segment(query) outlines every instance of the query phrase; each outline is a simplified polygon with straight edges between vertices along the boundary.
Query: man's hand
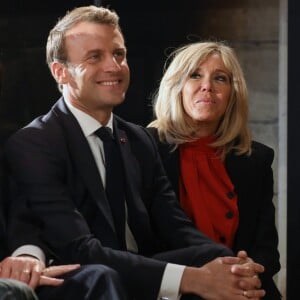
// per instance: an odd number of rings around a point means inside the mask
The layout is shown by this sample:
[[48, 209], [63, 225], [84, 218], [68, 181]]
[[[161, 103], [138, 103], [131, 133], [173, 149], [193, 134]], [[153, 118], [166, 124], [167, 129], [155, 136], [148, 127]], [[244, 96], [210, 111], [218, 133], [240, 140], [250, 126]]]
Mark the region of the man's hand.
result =
[[[241, 266], [239, 257], [227, 257], [225, 258], [218, 258], [210, 262], [199, 268], [186, 267], [181, 281], [180, 290], [181, 294], [187, 294], [191, 293], [202, 297], [207, 300], [247, 300], [245, 299], [257, 300], [265, 295], [265, 290], [260, 289], [261, 283], [257, 276], [263, 269], [261, 265], [250, 262], [246, 263], [251, 265], [240, 269], [235, 269]], [[247, 267], [251, 267], [250, 271]]]
[[23, 282], [27, 284], [34, 289], [40, 285], [48, 285], [55, 286], [59, 285], [63, 283], [63, 279], [59, 279], [55, 277], [76, 269], [81, 266], [77, 264], [72, 265], [68, 265], [54, 266], [46, 268], [43, 262], [39, 261], [37, 258], [29, 256], [19, 256], [17, 257], [8, 257], [0, 262], [0, 278], [15, 279]]
[[247, 255], [246, 251], [239, 251], [237, 255], [237, 257], [225, 257], [221, 258], [222, 262], [226, 264], [232, 265], [231, 270], [232, 273], [241, 276], [240, 287], [246, 290], [251, 289], [254, 287], [259, 288], [261, 287], [261, 284], [258, 275], [264, 272], [264, 268], [261, 264], [256, 263]]

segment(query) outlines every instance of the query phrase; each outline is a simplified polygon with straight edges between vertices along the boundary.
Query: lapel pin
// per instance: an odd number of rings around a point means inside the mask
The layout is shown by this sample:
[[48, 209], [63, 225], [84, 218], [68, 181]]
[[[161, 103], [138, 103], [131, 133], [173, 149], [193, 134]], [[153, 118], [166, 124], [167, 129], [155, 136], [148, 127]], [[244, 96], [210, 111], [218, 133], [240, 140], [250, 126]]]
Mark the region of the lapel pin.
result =
[[127, 142], [126, 141], [126, 138], [122, 137], [121, 139], [120, 137], [120, 142], [123, 143]]

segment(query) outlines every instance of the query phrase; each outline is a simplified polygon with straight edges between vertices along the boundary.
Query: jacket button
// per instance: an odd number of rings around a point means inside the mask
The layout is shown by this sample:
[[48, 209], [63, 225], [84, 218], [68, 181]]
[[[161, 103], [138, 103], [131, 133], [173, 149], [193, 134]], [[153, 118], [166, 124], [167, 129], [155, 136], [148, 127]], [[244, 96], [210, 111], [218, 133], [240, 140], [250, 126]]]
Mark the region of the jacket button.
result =
[[235, 214], [231, 211], [228, 211], [225, 216], [226, 216], [227, 219], [232, 219], [234, 215]]
[[235, 195], [235, 193], [230, 191], [230, 192], [227, 193], [228, 200], [229, 199], [233, 199]]
[[220, 239], [220, 242], [224, 244], [226, 242], [226, 238], [224, 236], [220, 236], [219, 241]]

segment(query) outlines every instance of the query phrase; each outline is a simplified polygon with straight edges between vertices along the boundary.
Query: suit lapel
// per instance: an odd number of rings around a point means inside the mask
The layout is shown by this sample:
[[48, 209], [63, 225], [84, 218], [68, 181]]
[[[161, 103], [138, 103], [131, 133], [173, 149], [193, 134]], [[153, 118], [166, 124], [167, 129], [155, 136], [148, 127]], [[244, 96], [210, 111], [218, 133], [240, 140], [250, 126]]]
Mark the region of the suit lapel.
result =
[[88, 143], [77, 121], [66, 106], [62, 98], [61, 98], [56, 106], [54, 106], [53, 110], [63, 128], [63, 129], [69, 150], [70, 155], [74, 164], [78, 170], [78, 173], [82, 175], [82, 179], [89, 191], [93, 199], [103, 214], [107, 221], [114, 230], [113, 220], [107, 199], [105, 193], [99, 172], [96, 166], [94, 158]]
[[227, 156], [225, 160], [225, 167], [232, 182], [235, 188], [235, 191], [238, 193], [240, 189], [244, 190], [243, 183], [248, 181], [247, 178], [249, 169], [248, 166], [248, 162], [249, 158], [247, 159], [243, 156], [239, 156], [235, 155], [232, 151]]
[[126, 182], [126, 193], [127, 215], [127, 221], [137, 243], [139, 251], [143, 251], [144, 247], [147, 247], [151, 232], [146, 231], [149, 227], [148, 213], [146, 210], [145, 204], [141, 198], [141, 194], [142, 182], [141, 184], [142, 173], [140, 163], [137, 159], [138, 154], [134, 151], [139, 151], [141, 150], [135, 140], [135, 136], [130, 136], [130, 140], [122, 127], [122, 121], [117, 118], [113, 118], [116, 120], [115, 123], [116, 136], [120, 146], [123, 163]]
[[121, 154], [124, 166], [124, 170], [126, 181], [127, 190], [129, 190], [132, 194], [132, 192], [137, 189], [132, 187], [135, 187], [140, 186], [140, 183], [139, 183], [141, 175], [140, 173], [139, 166], [135, 158], [131, 149], [131, 146], [127, 135], [125, 131], [119, 126], [119, 122], [114, 117], [114, 125], [115, 135], [117, 139], [121, 152]]

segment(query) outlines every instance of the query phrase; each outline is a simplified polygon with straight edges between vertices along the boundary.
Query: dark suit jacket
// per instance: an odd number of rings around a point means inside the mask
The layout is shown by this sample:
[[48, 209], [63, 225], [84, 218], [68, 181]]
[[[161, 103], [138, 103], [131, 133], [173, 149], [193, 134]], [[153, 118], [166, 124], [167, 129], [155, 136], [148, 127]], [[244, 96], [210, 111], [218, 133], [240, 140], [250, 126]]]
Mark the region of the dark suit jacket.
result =
[[[241, 250], [246, 250], [249, 256], [257, 262], [265, 266], [265, 272], [262, 277], [263, 281], [263, 286], [267, 291], [267, 299], [273, 300], [280, 299], [279, 293], [272, 279], [273, 275], [277, 273], [280, 269], [278, 246], [278, 236], [275, 224], [275, 209], [272, 201], [273, 197], [273, 174], [271, 166], [274, 158], [274, 151], [270, 148], [258, 142], [252, 142], [252, 156], [238, 156], [231, 153], [226, 157], [225, 163], [226, 169], [233, 184], [238, 198], [238, 203], [240, 218], [239, 225], [233, 248], [234, 252]], [[179, 150], [171, 151], [173, 146], [159, 141], [156, 128], [148, 128], [148, 130], [156, 140], [165, 170], [177, 195], [179, 195]]]
[[[5, 257], [7, 253], [6, 244], [5, 227], [4, 211], [3, 206], [3, 199], [1, 194], [0, 199], [0, 261]], [[1, 190], [1, 186], [0, 188]]]
[[231, 251], [210, 241], [196, 230], [180, 208], [164, 172], [155, 143], [146, 130], [141, 127], [125, 121], [115, 116], [114, 121], [114, 129], [118, 138], [126, 172], [128, 219], [139, 249], [140, 256], [127, 252], [119, 251], [110, 210], [95, 162], [87, 141], [78, 123], [61, 98], [45, 116], [39, 117], [11, 137], [6, 144], [5, 155], [9, 169], [13, 207], [9, 227], [10, 233], [10, 248], [14, 249], [32, 238], [24, 233], [21, 237], [16, 234], [24, 222], [32, 224], [33, 232], [37, 244], [41, 246], [60, 263], [79, 263], [83, 264], [96, 263], [104, 264], [118, 271], [129, 293], [139, 299], [156, 299], [166, 262], [147, 258], [161, 251], [199, 245], [203, 245], [203, 263], [217, 256], [230, 255]]
[[6, 178], [4, 175], [5, 171], [4, 170], [4, 165], [2, 152], [2, 148], [1, 147], [0, 156], [0, 261], [7, 255], [6, 234], [6, 218], [7, 208], [6, 193], [6, 189], [7, 185]]

